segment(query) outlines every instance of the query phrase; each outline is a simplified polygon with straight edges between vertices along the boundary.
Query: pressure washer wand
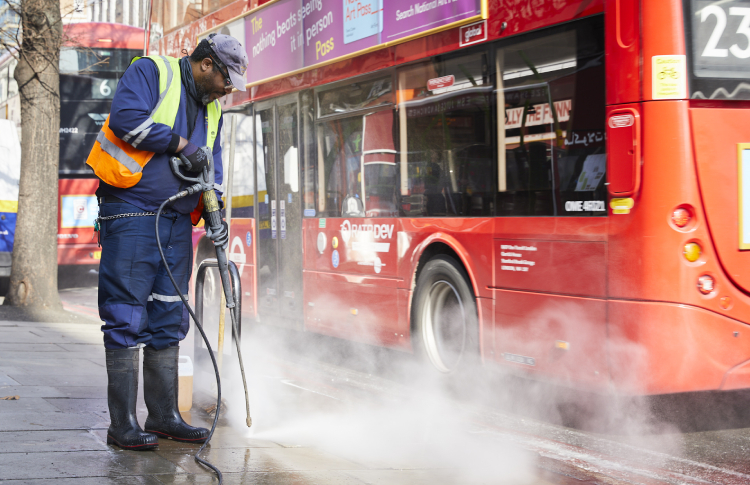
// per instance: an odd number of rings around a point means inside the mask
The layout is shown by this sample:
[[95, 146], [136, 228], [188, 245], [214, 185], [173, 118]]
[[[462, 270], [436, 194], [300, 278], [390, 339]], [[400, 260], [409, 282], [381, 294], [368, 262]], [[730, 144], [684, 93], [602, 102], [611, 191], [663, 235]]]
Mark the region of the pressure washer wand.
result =
[[[222, 246], [216, 244], [215, 248], [220, 276], [225, 296], [226, 306], [231, 316], [234, 335], [238, 337], [240, 335], [236, 320], [234, 295], [229, 282], [228, 262], [225, 250]], [[204, 208], [204, 216], [205, 222], [212, 232], [220, 231], [223, 227], [220, 210], [216, 195], [212, 186], [211, 189], [203, 192], [202, 197]], [[250, 415], [249, 400], [244, 369], [243, 360], [241, 356], [240, 344], [238, 338], [234, 338], [239, 359], [238, 358], [245, 392], [246, 402], [246, 426], [252, 427], [252, 420]]]
[[[203, 210], [205, 223], [212, 233], [222, 230], [223, 225], [219, 203], [214, 190], [215, 176], [215, 171], [212, 152], [208, 147], [202, 147], [208, 161], [208, 165], [201, 174], [193, 178], [184, 175], [180, 169], [184, 165], [179, 157], [171, 157], [170, 162], [173, 173], [179, 178], [194, 185], [172, 197], [177, 198], [194, 193], [198, 190], [202, 191]], [[215, 248], [219, 272], [227, 308], [231, 316], [234, 336], [240, 335], [234, 310], [236, 306], [228, 272], [228, 262], [225, 249], [218, 244]], [[245, 394], [246, 408], [246, 424], [249, 428], [252, 424], [249, 406], [249, 398], [239, 340], [235, 337], [235, 341]]]

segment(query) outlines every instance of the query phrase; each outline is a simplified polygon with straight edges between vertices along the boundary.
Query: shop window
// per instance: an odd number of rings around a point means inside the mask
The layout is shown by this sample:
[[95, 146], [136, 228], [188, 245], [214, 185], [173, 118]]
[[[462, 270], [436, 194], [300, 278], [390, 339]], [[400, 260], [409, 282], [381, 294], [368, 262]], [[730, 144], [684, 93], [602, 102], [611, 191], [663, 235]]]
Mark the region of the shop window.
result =
[[568, 26], [564, 30], [503, 46], [496, 50], [498, 145], [497, 215], [533, 215], [584, 216], [607, 215], [605, 179], [606, 157], [605, 147], [604, 46], [603, 23], [600, 17]]
[[402, 215], [411, 217], [426, 216], [489, 216], [492, 212], [494, 196], [494, 156], [492, 146], [491, 100], [493, 88], [490, 82], [487, 55], [485, 51], [468, 54], [435, 57], [428, 62], [407, 67], [398, 72], [399, 147], [400, 171], [400, 210]]

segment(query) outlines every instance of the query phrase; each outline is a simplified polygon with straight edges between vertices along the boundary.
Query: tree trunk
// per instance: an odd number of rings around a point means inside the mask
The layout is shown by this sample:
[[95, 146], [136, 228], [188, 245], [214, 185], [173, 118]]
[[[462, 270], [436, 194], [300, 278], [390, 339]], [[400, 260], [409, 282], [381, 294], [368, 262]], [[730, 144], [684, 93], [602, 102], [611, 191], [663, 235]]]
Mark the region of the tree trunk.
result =
[[59, 0], [22, 0], [21, 5], [22, 43], [18, 53], [19, 59], [14, 76], [19, 86], [22, 126], [22, 156], [17, 219], [9, 290], [4, 303], [10, 305], [54, 309], [62, 308], [57, 289], [58, 180], [60, 107], [59, 92], [59, 61], [62, 27]]

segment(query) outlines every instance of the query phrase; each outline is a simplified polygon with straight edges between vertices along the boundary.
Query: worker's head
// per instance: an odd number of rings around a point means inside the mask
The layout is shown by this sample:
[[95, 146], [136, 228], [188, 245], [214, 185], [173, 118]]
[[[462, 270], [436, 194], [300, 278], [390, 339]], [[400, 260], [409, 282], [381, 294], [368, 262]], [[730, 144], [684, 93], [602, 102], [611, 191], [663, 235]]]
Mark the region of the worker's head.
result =
[[190, 56], [190, 60], [193, 67], [193, 75], [197, 92], [200, 99], [206, 105], [236, 89], [244, 92], [246, 83], [244, 75], [246, 71], [248, 62], [247, 54], [241, 44], [231, 36], [219, 34], [212, 34], [201, 41]]

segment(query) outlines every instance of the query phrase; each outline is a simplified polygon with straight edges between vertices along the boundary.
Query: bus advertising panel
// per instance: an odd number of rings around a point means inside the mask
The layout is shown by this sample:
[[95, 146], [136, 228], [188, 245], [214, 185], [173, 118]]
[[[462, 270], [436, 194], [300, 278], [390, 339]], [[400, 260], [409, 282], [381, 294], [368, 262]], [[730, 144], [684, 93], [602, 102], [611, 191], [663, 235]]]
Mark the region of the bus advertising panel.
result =
[[238, 33], [243, 30], [249, 59], [246, 82], [253, 84], [293, 72], [307, 69], [367, 51], [377, 49], [446, 28], [450, 28], [486, 17], [485, 0], [431, 0], [406, 4], [395, 0], [346, 0], [339, 2], [316, 0], [279, 0], [254, 10], [242, 17], [200, 34], [199, 39], [214, 31]]

